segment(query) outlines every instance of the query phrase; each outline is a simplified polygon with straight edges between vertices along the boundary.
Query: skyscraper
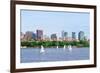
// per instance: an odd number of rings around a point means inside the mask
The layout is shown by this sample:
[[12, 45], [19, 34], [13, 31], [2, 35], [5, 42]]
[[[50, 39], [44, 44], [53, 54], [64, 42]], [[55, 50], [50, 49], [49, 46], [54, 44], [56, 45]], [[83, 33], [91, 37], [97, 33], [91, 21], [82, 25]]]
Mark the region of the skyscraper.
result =
[[84, 40], [84, 32], [82, 31], [80, 31], [78, 35], [78, 39], [80, 40]]
[[62, 37], [63, 39], [68, 38], [68, 33], [64, 31], [62, 31]]
[[36, 33], [33, 32], [32, 35], [32, 39], [35, 40], [36, 40]]
[[25, 40], [32, 40], [33, 32], [29, 31], [28, 30], [25, 34], [25, 38], [24, 36]]
[[37, 38], [37, 40], [42, 40], [43, 38], [43, 30], [36, 30]]
[[72, 39], [75, 40], [76, 38], [76, 33], [74, 32], [72, 32]]
[[52, 34], [51, 37], [52, 40], [57, 40], [57, 35], [56, 34]]

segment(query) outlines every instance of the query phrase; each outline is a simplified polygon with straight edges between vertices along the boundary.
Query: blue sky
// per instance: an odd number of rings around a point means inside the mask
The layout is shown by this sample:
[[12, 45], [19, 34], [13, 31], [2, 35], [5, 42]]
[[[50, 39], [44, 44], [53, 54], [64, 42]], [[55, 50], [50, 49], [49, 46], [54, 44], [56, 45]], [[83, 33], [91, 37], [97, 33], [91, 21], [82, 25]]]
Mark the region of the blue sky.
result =
[[43, 34], [49, 36], [53, 33], [56, 33], [57, 35], [57, 36], [61, 37], [61, 32], [64, 31], [68, 32], [68, 36], [71, 37], [71, 33], [74, 32], [76, 32], [76, 36], [77, 36], [79, 31], [84, 31], [86, 37], [87, 36], [89, 39], [90, 30], [89, 32], [90, 28], [89, 26], [90, 24], [90, 14], [86, 12], [84, 13], [80, 12], [82, 13], [76, 12], [60, 12], [60, 11], [58, 12], [54, 11], [56, 12], [52, 11], [44, 11], [28, 10], [21, 10], [21, 32], [25, 33], [27, 31], [31, 31], [36, 32], [37, 29], [43, 30]]

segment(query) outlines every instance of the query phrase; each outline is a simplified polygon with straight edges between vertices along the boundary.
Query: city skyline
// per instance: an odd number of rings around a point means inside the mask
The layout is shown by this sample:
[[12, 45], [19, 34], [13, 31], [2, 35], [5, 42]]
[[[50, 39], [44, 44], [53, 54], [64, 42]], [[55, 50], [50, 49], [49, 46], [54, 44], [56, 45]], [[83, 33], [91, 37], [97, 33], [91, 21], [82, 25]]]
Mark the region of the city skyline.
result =
[[[58, 35], [56, 36], [62, 37], [61, 35], [61, 31], [65, 31], [69, 33], [68, 36], [69, 37], [71, 37], [72, 32], [76, 32], [77, 35], [79, 31], [84, 31], [85, 33], [85, 37], [86, 35], [89, 39], [89, 33], [90, 35], [89, 28], [89, 15], [90, 17], [89, 13], [79, 13], [75, 12], [77, 13], [72, 12], [74, 13], [70, 12], [60, 12], [44, 11], [35, 11], [25, 10], [21, 10], [21, 21], [22, 19], [21, 24], [21, 32], [25, 33], [27, 31], [31, 31], [35, 32], [36, 28], [37, 29], [43, 30], [45, 34], [43, 34], [49, 36], [53, 33], [55, 33]], [[77, 36], [76, 38], [78, 38]]]
[[[61, 34], [61, 37], [57, 36], [57, 34], [56, 33], [52, 33], [50, 36], [44, 35], [44, 31], [42, 30], [37, 29], [36, 32], [28, 31], [24, 32], [26, 33], [21, 32], [21, 36], [23, 34], [25, 38], [27, 36], [32, 37], [33, 36], [38, 39], [43, 39], [45, 37], [53, 39], [52, 38], [52, 37], [59, 38], [63, 38], [61, 39], [68, 38], [81, 40], [84, 39], [90, 40], [87, 38], [87, 35], [86, 37], [84, 31], [79, 31], [77, 35], [76, 32], [72, 32], [70, 38], [69, 35], [68, 37], [69, 33], [65, 31], [61, 32], [60, 36]], [[77, 37], [79, 38], [76, 38]]]

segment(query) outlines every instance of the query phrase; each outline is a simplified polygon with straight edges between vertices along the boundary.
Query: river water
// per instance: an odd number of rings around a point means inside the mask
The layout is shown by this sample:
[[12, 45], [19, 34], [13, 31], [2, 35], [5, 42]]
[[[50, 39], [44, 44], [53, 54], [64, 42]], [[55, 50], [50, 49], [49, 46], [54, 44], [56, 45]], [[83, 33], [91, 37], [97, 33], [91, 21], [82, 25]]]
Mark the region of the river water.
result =
[[88, 60], [89, 58], [89, 52], [90, 54], [89, 49], [90, 48], [72, 48], [72, 50], [69, 50], [67, 47], [66, 49], [62, 48], [44, 48], [45, 51], [43, 52], [42, 53], [40, 48], [21, 48], [21, 52], [20, 55], [21, 53], [20, 59], [21, 57], [21, 61], [19, 62], [23, 63], [38, 62], [46, 62], [51, 61], [49, 62], [54, 61], [65, 61], [80, 60]]

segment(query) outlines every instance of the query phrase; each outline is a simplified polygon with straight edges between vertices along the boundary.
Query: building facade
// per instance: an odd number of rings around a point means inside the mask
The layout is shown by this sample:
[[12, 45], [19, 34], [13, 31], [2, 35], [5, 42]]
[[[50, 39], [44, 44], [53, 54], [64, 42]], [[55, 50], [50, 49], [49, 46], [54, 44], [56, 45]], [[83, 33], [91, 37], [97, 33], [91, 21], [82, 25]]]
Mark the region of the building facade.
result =
[[80, 31], [78, 35], [78, 39], [80, 40], [84, 40], [84, 32], [82, 31]]
[[64, 39], [68, 38], [68, 32], [62, 31], [62, 39]]
[[24, 38], [27, 42], [28, 41], [32, 40], [33, 32], [29, 31], [28, 30], [25, 34]]
[[36, 37], [37, 35], [37, 40], [42, 40], [43, 38], [43, 30], [36, 30], [36, 35], [37, 33]]
[[36, 33], [33, 32], [32, 37], [33, 40], [36, 40]]
[[56, 41], [57, 39], [57, 35], [55, 34], [51, 34], [51, 40]]
[[74, 32], [72, 32], [72, 39], [75, 40], [76, 38], [76, 33]]

